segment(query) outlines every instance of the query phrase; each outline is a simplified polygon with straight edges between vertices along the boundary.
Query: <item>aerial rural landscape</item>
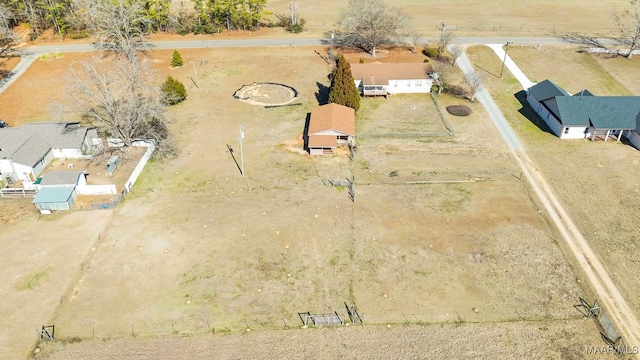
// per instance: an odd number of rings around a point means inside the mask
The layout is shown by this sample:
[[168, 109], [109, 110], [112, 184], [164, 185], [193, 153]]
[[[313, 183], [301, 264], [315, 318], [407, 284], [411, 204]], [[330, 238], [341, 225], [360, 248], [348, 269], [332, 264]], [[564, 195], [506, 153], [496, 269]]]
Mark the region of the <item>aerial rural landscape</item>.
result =
[[[236, 2], [250, 11], [248, 17], [204, 18], [197, 13], [231, 1], [173, 1], [167, 11], [172, 21], [158, 22], [132, 37], [128, 48], [105, 27], [79, 27], [80, 14], [129, 14], [133, 8], [151, 19], [156, 1], [95, 1], [57, 1], [73, 14], [36, 24], [25, 9], [34, 1], [0, 1], [0, 27], [11, 25], [11, 42], [0, 55], [0, 195], [0, 263], [3, 329], [0, 333], [0, 359], [389, 358], [472, 358], [631, 359], [640, 356], [640, 291], [637, 220], [640, 209], [640, 44], [628, 41], [628, 24], [640, 24], [636, 1], [608, 0], [586, 5], [577, 1], [334, 1], [316, 2], [281, 0]], [[360, 42], [348, 22], [350, 11], [366, 4], [383, 6], [391, 17], [401, 14], [402, 26], [378, 44]], [[70, 151], [65, 144], [72, 137], [78, 145]], [[22, 157], [36, 159], [24, 168]], [[63, 202], [49, 200], [64, 192]]]

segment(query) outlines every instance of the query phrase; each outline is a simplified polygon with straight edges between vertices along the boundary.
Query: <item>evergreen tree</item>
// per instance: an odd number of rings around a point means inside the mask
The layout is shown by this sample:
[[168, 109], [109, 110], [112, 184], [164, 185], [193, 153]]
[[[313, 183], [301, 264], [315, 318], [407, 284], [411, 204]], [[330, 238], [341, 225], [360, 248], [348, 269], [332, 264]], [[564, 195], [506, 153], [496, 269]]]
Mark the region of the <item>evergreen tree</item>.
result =
[[356, 112], [359, 108], [360, 104], [360, 95], [355, 85], [353, 77], [351, 72], [350, 65], [342, 55], [336, 60], [336, 66], [331, 75], [331, 83], [329, 93], [329, 102], [338, 104], [353, 108]]
[[172, 58], [171, 65], [173, 67], [180, 67], [183, 65], [183, 61], [181, 57], [181, 56], [177, 50], [174, 50]]
[[187, 96], [186, 87], [179, 81], [170, 76], [169, 76], [163, 84], [161, 88], [163, 95], [163, 102], [167, 105], [174, 105], [179, 103], [185, 100]]

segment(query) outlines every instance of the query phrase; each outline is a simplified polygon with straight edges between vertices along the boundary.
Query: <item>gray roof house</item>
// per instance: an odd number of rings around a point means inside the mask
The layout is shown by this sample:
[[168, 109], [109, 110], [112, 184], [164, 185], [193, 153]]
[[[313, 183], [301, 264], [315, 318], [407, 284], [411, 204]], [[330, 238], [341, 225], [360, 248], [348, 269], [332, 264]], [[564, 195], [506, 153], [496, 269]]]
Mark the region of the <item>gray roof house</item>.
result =
[[34, 181], [49, 163], [55, 158], [79, 158], [91, 153], [100, 142], [95, 129], [81, 126], [77, 123], [31, 123], [15, 128], [0, 128], [0, 176], [11, 181]]
[[586, 89], [572, 95], [548, 79], [527, 89], [527, 101], [555, 134], [562, 139], [568, 139], [587, 138], [593, 140], [602, 140], [606, 141], [611, 139], [619, 141], [623, 135], [629, 138], [632, 132], [636, 132], [638, 125], [638, 119], [640, 115], [640, 96], [596, 96]]

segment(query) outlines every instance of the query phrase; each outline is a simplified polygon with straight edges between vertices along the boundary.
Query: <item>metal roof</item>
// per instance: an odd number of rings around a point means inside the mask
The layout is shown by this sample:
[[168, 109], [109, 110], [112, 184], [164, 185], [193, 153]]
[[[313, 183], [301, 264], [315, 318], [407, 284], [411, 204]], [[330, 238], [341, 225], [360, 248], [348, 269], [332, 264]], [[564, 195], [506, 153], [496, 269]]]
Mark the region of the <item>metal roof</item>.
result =
[[49, 185], [77, 185], [79, 180], [80, 176], [84, 174], [84, 171], [50, 171], [43, 175], [40, 185], [46, 186]]
[[428, 74], [433, 71], [430, 65], [422, 63], [383, 63], [376, 62], [372, 63], [350, 63], [352, 75], [355, 80], [362, 80], [364, 85], [388, 85], [390, 80], [408, 80], [429, 79]]
[[71, 196], [76, 186], [72, 185], [73, 186], [56, 186], [44, 187], [39, 190], [36, 195], [32, 203], [58, 203], [67, 202]]

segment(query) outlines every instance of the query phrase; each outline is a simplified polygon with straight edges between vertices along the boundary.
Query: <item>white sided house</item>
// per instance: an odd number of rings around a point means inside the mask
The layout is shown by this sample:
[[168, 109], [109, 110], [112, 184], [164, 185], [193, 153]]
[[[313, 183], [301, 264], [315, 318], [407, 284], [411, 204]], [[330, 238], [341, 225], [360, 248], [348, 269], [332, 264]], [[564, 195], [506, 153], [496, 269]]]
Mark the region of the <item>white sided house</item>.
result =
[[342, 145], [347, 145], [351, 139], [355, 136], [355, 112], [352, 108], [333, 103], [314, 108], [310, 114], [308, 127], [305, 139], [305, 146], [311, 155], [333, 154], [337, 146]]
[[8, 180], [12, 182], [22, 181], [33, 182], [54, 158], [78, 158], [83, 157], [92, 152], [98, 142], [93, 139], [98, 139], [96, 130], [80, 126], [76, 123], [30, 123], [21, 127], [11, 128], [6, 127], [0, 129], [0, 175], [3, 180]]
[[[637, 132], [640, 110], [640, 96], [595, 96], [587, 90], [583, 90], [575, 94], [571, 95], [557, 85], [547, 79], [527, 89], [527, 100], [533, 109], [546, 123], [555, 135], [563, 139], [569, 139], [614, 140], [619, 141], [624, 134], [633, 144], [632, 138]], [[640, 138], [638, 144], [634, 144], [638, 149], [640, 144]]]
[[433, 84], [433, 79], [428, 75], [433, 71], [429, 65], [422, 63], [383, 63], [376, 62], [372, 63], [354, 63], [350, 64], [353, 78], [356, 86], [362, 96], [385, 96], [406, 93], [429, 93]]

